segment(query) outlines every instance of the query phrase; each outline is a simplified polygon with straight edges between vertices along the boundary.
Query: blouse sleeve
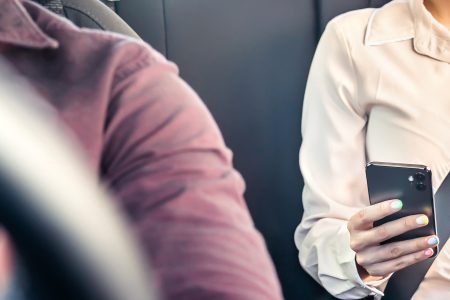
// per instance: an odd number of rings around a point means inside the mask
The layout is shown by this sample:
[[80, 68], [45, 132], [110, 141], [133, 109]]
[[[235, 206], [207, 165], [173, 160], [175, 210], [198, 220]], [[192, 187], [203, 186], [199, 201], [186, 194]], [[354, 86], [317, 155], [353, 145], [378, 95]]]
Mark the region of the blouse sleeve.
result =
[[329, 23], [320, 41], [313, 61], [308, 80], [303, 107], [302, 130], [303, 141], [300, 152], [300, 166], [305, 184], [303, 192], [303, 203], [304, 211], [303, 218], [295, 233], [295, 240], [299, 253], [300, 263], [309, 274], [335, 297], [346, 299], [357, 299], [372, 295], [383, 295], [382, 290], [388, 278], [378, 281], [364, 283], [359, 276], [356, 268], [355, 253], [350, 247], [347, 220], [361, 208], [369, 204], [365, 176], [365, 143], [366, 115], [358, 105], [358, 81], [351, 55], [351, 50], [337, 19]]

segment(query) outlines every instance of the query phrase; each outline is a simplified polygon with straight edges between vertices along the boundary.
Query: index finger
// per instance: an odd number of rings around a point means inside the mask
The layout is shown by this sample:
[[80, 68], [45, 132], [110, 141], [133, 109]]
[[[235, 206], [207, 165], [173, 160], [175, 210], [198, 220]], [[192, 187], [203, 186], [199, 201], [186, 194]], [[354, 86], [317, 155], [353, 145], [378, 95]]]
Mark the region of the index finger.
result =
[[365, 229], [372, 228], [374, 222], [394, 213], [400, 210], [403, 206], [402, 201], [398, 199], [381, 202], [364, 208], [359, 211], [359, 212], [352, 216], [349, 222], [351, 229]]

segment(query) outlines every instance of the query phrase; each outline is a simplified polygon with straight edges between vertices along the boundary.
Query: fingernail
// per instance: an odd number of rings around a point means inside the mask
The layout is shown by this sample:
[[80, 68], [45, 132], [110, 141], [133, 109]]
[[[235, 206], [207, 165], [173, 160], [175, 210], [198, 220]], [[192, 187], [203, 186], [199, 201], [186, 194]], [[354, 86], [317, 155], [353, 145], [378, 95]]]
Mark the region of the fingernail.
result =
[[433, 236], [435, 237], [432, 237], [427, 241], [429, 245], [435, 245], [439, 244], [439, 238], [437, 236]]
[[416, 223], [420, 225], [427, 225], [429, 222], [428, 217], [424, 215], [422, 215], [416, 218]]
[[392, 204], [390, 204], [392, 209], [401, 209], [403, 206], [403, 202], [400, 200], [395, 200], [390, 203]]
[[428, 257], [433, 255], [434, 253], [433, 249], [429, 248], [430, 249], [426, 249], [424, 252], [425, 256], [426, 256]]

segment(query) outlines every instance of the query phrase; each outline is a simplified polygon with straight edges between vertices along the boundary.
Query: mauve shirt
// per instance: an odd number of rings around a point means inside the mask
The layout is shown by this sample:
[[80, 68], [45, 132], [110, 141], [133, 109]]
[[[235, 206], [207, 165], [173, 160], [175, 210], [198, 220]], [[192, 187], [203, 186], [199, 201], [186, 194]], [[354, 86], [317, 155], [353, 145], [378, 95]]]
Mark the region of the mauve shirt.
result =
[[171, 299], [282, 299], [281, 293], [275, 272], [261, 235], [255, 229], [243, 198], [244, 182], [232, 165], [232, 154], [226, 147], [218, 128], [210, 114], [197, 95], [179, 78], [177, 67], [145, 43], [116, 34], [79, 28], [33, 3], [19, 0], [0, 0], [0, 48], [3, 55], [21, 75], [26, 78], [43, 98], [56, 110], [83, 147], [93, 170], [110, 186], [135, 229], [149, 258], [150, 263], [159, 280], [162, 294]]

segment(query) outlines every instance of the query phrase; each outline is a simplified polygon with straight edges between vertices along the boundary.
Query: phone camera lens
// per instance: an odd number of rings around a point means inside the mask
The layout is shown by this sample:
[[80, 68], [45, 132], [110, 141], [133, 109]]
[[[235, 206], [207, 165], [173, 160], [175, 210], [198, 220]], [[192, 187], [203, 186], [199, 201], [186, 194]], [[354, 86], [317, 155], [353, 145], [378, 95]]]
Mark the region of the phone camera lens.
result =
[[417, 190], [421, 191], [425, 191], [426, 190], [426, 186], [425, 184], [420, 182], [420, 184], [419, 182], [416, 186]]
[[422, 173], [416, 173], [414, 176], [414, 177], [417, 181], [421, 181], [425, 180], [425, 175]]

